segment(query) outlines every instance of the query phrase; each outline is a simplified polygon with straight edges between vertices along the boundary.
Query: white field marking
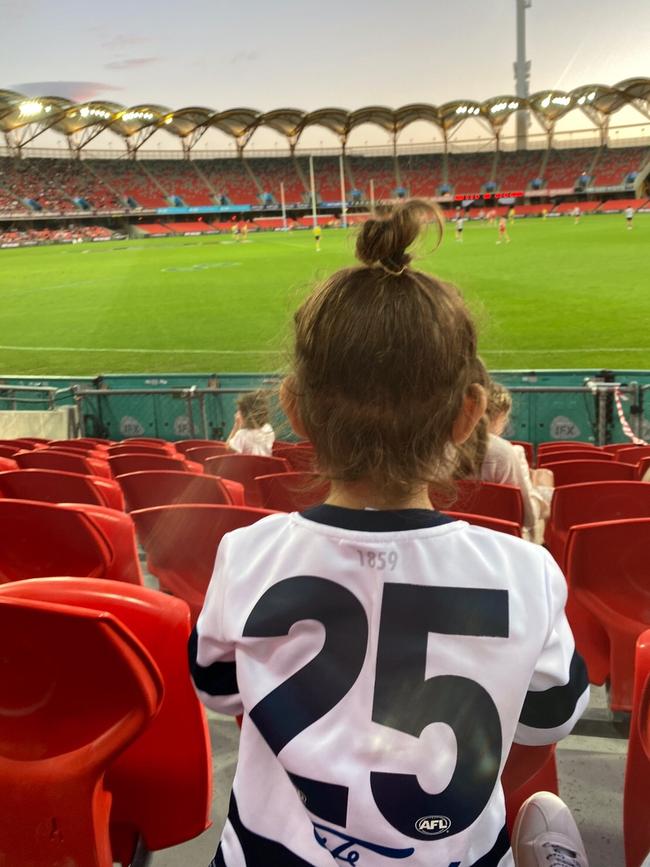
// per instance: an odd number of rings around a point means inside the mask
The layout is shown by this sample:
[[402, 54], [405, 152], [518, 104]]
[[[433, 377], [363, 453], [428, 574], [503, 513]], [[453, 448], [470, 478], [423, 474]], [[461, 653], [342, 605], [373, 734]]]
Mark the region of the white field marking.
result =
[[[237, 350], [202, 349], [116, 348], [67, 347], [51, 346], [28, 346], [0, 345], [0, 350], [13, 351], [40, 351], [94, 353], [127, 353], [158, 354], [187, 354], [262, 355], [275, 355], [283, 351], [282, 349], [272, 350], [261, 350], [257, 349]], [[571, 348], [512, 350], [482, 350], [481, 355], [496, 354], [512, 354], [549, 353], [601, 353], [612, 352], [616, 353], [633, 352], [650, 352], [650, 348], [636, 347], [632, 348], [587, 348], [583, 349]]]
[[278, 355], [283, 350], [222, 350], [200, 349], [183, 349], [107, 348], [62, 347], [54, 346], [22, 346], [0, 345], [0, 350], [13, 351], [39, 351], [62, 352], [97, 353], [131, 353], [154, 354], [203, 354], [212, 355], [216, 354], [235, 355]]
[[639, 352], [650, 352], [650, 348], [638, 347], [631, 348], [611, 347], [604, 348], [585, 348], [581, 349], [575, 348], [550, 348], [528, 349], [506, 349], [502, 350], [496, 349], [491, 349], [481, 350], [480, 355], [495, 354], [516, 354], [547, 353], [555, 354], [562, 353], [579, 353], [605, 353], [609, 352], [616, 353]]

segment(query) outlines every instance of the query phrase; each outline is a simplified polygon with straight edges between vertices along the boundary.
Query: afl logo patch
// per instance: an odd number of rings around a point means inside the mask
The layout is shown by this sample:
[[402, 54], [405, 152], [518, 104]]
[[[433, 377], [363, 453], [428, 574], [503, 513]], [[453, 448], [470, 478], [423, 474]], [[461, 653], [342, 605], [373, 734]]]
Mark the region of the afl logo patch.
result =
[[443, 834], [449, 831], [451, 827], [451, 822], [449, 818], [444, 816], [425, 816], [418, 819], [415, 825], [417, 831], [428, 836], [435, 836]]

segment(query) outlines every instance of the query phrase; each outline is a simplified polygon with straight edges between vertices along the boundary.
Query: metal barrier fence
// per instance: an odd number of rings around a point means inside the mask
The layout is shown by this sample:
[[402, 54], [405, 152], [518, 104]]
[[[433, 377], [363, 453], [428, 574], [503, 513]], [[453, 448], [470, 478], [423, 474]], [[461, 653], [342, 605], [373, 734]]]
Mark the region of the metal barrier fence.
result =
[[0, 384], [0, 411], [16, 411], [21, 409], [32, 410], [50, 410], [61, 406], [70, 405], [73, 401], [74, 391], [73, 387], [39, 386]]
[[[277, 385], [278, 379], [260, 377], [257, 383], [247, 381], [233, 388], [201, 388], [193, 386], [186, 388], [73, 388], [82, 435], [104, 437], [116, 440], [136, 436], [158, 437], [173, 441], [188, 438], [224, 439], [232, 424], [238, 396], [254, 387]], [[552, 440], [585, 440], [600, 444], [626, 441], [615, 406], [614, 391], [619, 389], [626, 418], [635, 435], [647, 439], [650, 433], [650, 421], [644, 414], [644, 405], [650, 405], [650, 398], [645, 399], [650, 384], [607, 382], [587, 379], [583, 385], [526, 385], [508, 383], [505, 376], [498, 376], [513, 394], [513, 413], [506, 435], [513, 439], [530, 441], [535, 444]], [[272, 400], [272, 422], [278, 436], [289, 439], [291, 431], [276, 402]]]

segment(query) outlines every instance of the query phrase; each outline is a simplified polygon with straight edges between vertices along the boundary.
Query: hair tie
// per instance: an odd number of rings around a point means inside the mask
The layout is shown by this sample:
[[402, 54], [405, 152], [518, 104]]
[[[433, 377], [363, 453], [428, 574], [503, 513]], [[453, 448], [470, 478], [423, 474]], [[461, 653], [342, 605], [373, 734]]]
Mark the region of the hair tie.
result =
[[405, 271], [409, 265], [404, 265], [398, 270], [394, 270], [387, 267], [383, 262], [380, 261], [376, 263], [376, 267], [379, 267], [387, 273], [393, 276], [398, 276], [402, 275]]

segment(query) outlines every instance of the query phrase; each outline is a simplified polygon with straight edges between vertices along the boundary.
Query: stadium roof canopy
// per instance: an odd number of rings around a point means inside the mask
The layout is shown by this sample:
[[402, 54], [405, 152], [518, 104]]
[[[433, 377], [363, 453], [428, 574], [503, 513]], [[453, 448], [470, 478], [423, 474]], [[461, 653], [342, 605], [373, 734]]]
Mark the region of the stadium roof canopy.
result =
[[113, 102], [93, 101], [77, 104], [57, 96], [29, 97], [10, 90], [0, 90], [0, 129], [11, 148], [18, 150], [48, 129], [54, 129], [65, 135], [71, 148], [78, 152], [104, 130], [111, 130], [123, 138], [130, 153], [135, 153], [150, 136], [161, 128], [178, 137], [185, 151], [189, 152], [208, 129], [217, 128], [232, 138], [241, 152], [257, 128], [268, 127], [285, 137], [293, 150], [305, 128], [317, 125], [325, 127], [338, 136], [344, 148], [351, 131], [362, 124], [375, 124], [393, 136], [394, 141], [407, 126], [416, 121], [427, 121], [439, 130], [446, 142], [468, 120], [474, 119], [484, 124], [497, 139], [510, 116], [521, 110], [531, 111], [546, 131], [550, 142], [556, 123], [571, 111], [580, 110], [599, 128], [603, 137], [612, 114], [627, 105], [633, 106], [645, 117], [650, 119], [650, 78], [631, 78], [610, 87], [602, 84], [584, 85], [567, 92], [555, 90], [540, 91], [525, 99], [511, 95], [497, 96], [484, 101], [456, 100], [440, 106], [423, 103], [409, 104], [397, 109], [375, 105], [351, 111], [334, 107], [305, 112], [295, 108], [281, 108], [266, 112], [243, 107], [219, 111], [206, 107], [189, 107], [173, 110], [164, 106], [147, 104], [125, 107]]

